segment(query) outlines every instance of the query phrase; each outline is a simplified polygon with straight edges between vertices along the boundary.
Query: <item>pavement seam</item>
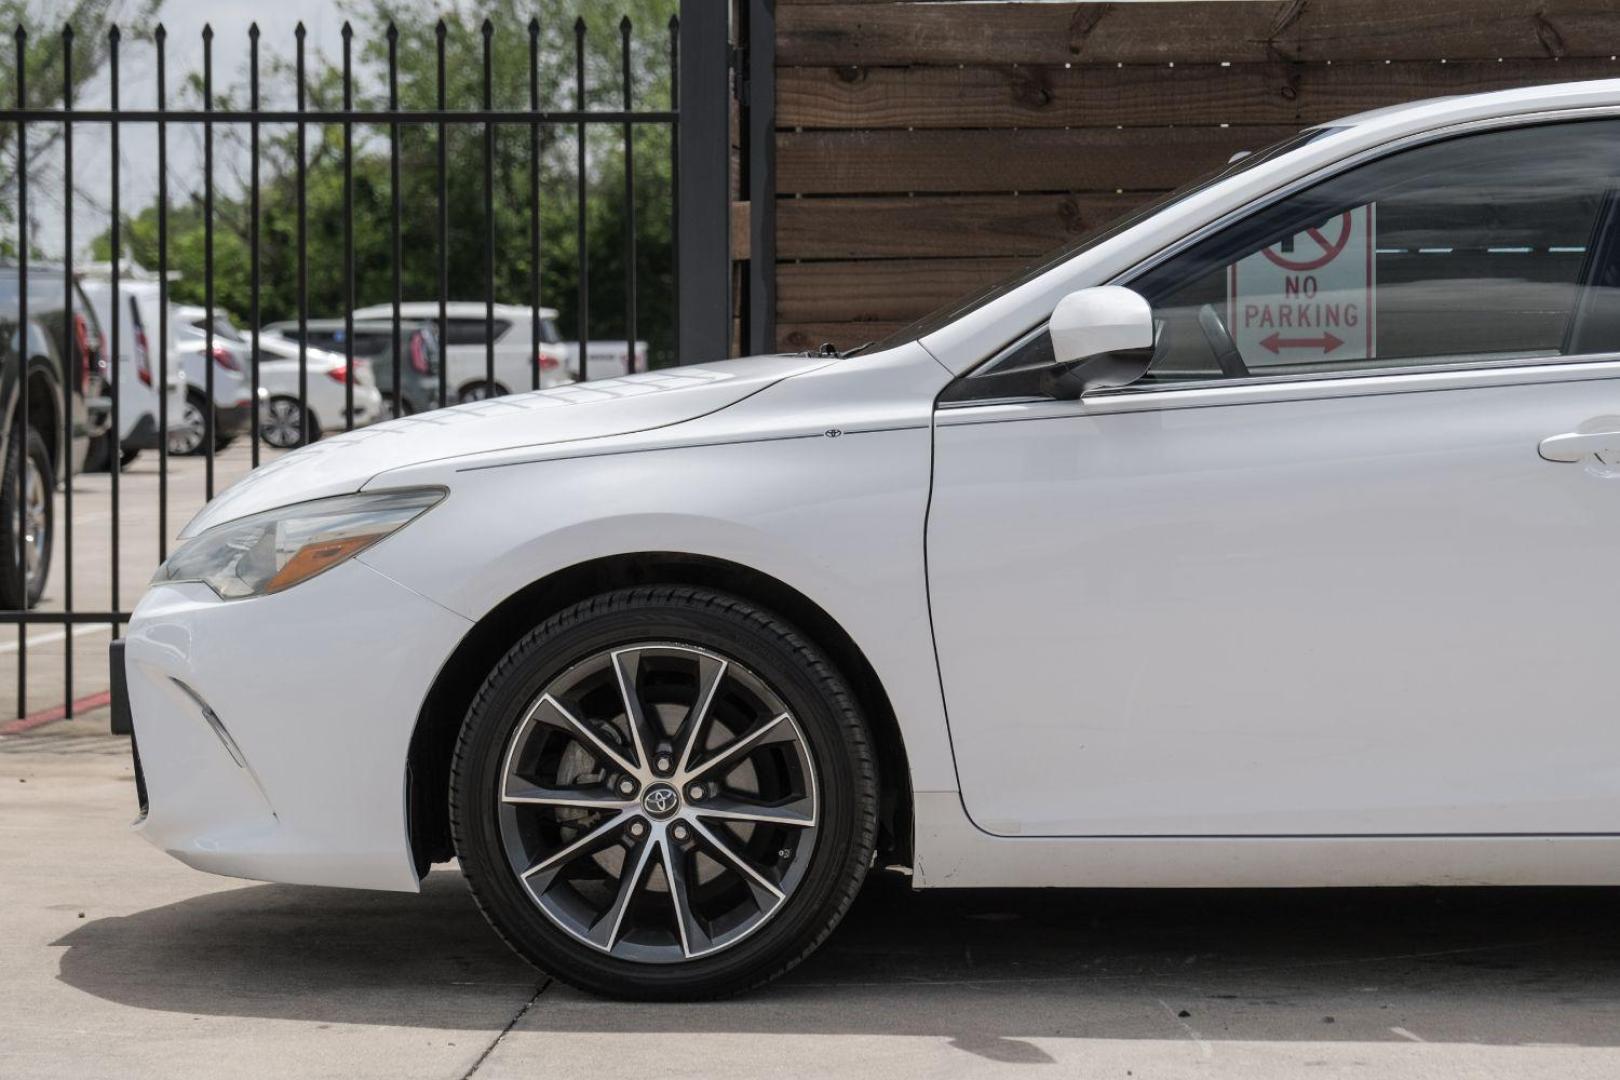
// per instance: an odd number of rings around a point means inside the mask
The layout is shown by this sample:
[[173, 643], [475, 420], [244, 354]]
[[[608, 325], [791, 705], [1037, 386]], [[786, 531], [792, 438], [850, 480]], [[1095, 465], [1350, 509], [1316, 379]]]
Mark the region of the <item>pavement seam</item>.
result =
[[468, 1070], [463, 1074], [460, 1080], [470, 1080], [478, 1071], [506, 1036], [527, 1013], [554, 981], [547, 977], [536, 989], [533, 995], [520, 1007], [512, 1018], [483, 1051]]

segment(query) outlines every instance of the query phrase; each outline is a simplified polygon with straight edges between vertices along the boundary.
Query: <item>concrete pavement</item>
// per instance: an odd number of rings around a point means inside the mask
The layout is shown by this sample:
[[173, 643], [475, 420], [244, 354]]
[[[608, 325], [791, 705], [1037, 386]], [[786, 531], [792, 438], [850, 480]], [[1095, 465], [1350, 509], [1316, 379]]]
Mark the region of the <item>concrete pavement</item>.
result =
[[101, 735], [104, 713], [0, 741], [0, 1077], [513, 1077], [610, 1078], [1012, 1076], [1293, 1078], [1310, 1076], [1579, 1078], [1620, 1076], [1620, 940], [1615, 889], [1182, 893], [989, 891], [912, 894], [898, 880], [874, 880], [830, 943], [784, 982], [736, 1002], [653, 1006], [600, 1002], [547, 980], [513, 958], [486, 927], [452, 869], [436, 870], [419, 897], [260, 884], [204, 876], [172, 861], [127, 831], [135, 803], [126, 742]]

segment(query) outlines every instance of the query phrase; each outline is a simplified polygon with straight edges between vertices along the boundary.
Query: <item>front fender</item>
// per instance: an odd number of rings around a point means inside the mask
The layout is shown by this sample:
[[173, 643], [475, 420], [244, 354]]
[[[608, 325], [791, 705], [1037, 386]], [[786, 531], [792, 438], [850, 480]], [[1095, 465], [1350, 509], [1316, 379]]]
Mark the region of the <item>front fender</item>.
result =
[[703, 445], [694, 444], [482, 467], [434, 477], [411, 469], [388, 477], [388, 486], [440, 481], [453, 492], [443, 505], [361, 556], [369, 565], [463, 617], [477, 621], [521, 589], [560, 570], [605, 557], [658, 551], [706, 557], [748, 566], [799, 591], [840, 624], [874, 668], [899, 718], [916, 791], [955, 791], [927, 608], [923, 545], [931, 434], [925, 425]]

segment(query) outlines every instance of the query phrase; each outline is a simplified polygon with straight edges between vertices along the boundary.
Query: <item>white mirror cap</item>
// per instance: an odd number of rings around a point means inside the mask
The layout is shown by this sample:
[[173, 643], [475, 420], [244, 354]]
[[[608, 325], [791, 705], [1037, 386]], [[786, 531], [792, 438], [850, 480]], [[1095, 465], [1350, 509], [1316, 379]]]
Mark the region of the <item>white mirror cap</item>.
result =
[[1120, 286], [1097, 286], [1069, 293], [1056, 305], [1049, 323], [1055, 358], [1059, 363], [1068, 363], [1104, 353], [1153, 347], [1154, 339], [1152, 310], [1146, 299], [1131, 289]]

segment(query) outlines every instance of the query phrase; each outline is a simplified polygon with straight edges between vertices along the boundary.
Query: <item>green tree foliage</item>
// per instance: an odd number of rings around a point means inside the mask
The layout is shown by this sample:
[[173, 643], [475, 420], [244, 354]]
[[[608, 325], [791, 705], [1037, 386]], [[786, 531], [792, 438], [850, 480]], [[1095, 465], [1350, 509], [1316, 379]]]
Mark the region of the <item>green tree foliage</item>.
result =
[[[574, 108], [574, 6], [554, 0], [501, 0], [444, 12], [448, 108], [482, 106], [483, 19], [492, 22], [492, 105], [511, 110], [530, 106], [530, 17], [539, 28], [536, 68], [541, 110]], [[655, 363], [673, 356], [670, 131], [661, 124], [634, 128], [637, 336], [650, 342]], [[632, 101], [637, 110], [668, 107], [668, 22], [676, 0], [604, 0], [585, 4], [587, 108], [616, 109], [622, 107], [620, 13], [632, 19]], [[625, 226], [623, 133], [619, 125], [596, 125], [587, 134], [586, 217], [591, 338], [625, 337]], [[423, 3], [373, 1], [353, 9], [357, 105], [386, 108], [387, 27], [397, 25], [401, 108], [431, 108], [437, 101], [436, 10]], [[559, 309], [563, 336], [577, 336], [579, 271], [574, 127], [540, 126], [538, 144], [541, 303]], [[307, 129], [305, 182], [309, 315], [340, 315], [345, 302], [343, 133], [340, 125], [311, 125]], [[298, 271], [297, 148], [294, 130], [266, 128], [261, 149], [260, 320], [295, 317]], [[519, 304], [532, 300], [530, 126], [498, 126], [493, 149], [493, 218], [495, 299]], [[393, 273], [388, 129], [370, 126], [353, 131], [353, 229], [357, 307], [391, 300]], [[483, 299], [485, 289], [484, 128], [478, 123], [446, 126], [449, 299]], [[405, 300], [437, 298], [439, 260], [437, 133], [433, 125], [403, 125], [400, 134], [402, 293]], [[250, 209], [244, 173], [215, 189], [214, 274], [216, 303], [244, 321], [251, 312]], [[169, 212], [169, 266], [182, 274], [170, 293], [178, 302], [201, 302], [204, 284], [204, 223], [200, 194]], [[341, 107], [341, 68], [325, 59], [309, 65], [305, 88], [311, 110]], [[148, 267], [157, 266], [156, 206], [141, 211], [125, 228], [126, 253]], [[266, 69], [263, 85], [279, 84], [275, 105], [291, 105], [294, 72], [284, 58]], [[109, 255], [105, 235], [96, 241], [97, 257]], [[233, 129], [222, 137], [245, 141], [247, 133]]]

